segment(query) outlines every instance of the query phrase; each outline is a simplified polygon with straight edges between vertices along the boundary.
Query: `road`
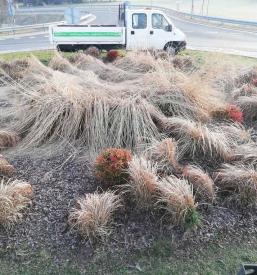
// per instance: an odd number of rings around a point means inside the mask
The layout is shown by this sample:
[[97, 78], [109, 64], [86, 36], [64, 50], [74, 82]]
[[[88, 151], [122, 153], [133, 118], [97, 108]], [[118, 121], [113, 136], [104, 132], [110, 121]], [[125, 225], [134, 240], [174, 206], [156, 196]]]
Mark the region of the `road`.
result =
[[[234, 30], [221, 27], [209, 26], [198, 23], [195, 23], [178, 18], [171, 18], [176, 27], [180, 28], [187, 35], [188, 43], [188, 48], [201, 50], [214, 51], [244, 55], [257, 58], [257, 33], [248, 31]], [[0, 37], [0, 52], [29, 51], [43, 49], [49, 49], [53, 48], [49, 42], [47, 33], [40, 33], [31, 35], [11, 37], [7, 38]], [[112, 7], [91, 7], [88, 11], [96, 16], [96, 19], [91, 24], [117, 24], [117, 11]]]

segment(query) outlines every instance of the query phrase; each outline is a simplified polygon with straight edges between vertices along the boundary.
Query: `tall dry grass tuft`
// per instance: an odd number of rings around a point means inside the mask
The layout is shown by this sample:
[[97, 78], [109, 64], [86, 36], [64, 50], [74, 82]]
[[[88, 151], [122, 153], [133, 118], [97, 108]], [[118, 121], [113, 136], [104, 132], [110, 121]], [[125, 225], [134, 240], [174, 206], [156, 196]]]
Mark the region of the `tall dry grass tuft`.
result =
[[151, 207], [153, 203], [153, 199], [156, 194], [158, 181], [157, 170], [156, 164], [151, 163], [151, 162], [143, 157], [134, 156], [131, 162], [129, 163], [128, 172], [130, 179], [128, 183], [122, 188], [125, 192], [131, 194], [137, 204], [142, 207]]
[[170, 215], [172, 223], [176, 225], [180, 224], [197, 225], [198, 220], [195, 220], [196, 214], [196, 208], [197, 206], [195, 202], [193, 193], [193, 189], [191, 185], [189, 185], [187, 181], [183, 179], [179, 179], [175, 177], [168, 177], [161, 180], [158, 184], [158, 202], [161, 208], [164, 208]]
[[133, 51], [126, 54], [126, 56], [117, 60], [114, 64], [117, 67], [125, 71], [129, 71], [135, 73], [146, 73], [153, 70], [156, 66], [156, 60], [153, 55], [152, 55], [148, 52], [137, 51]]
[[121, 147], [134, 148], [139, 144], [150, 138], [158, 138], [159, 134], [158, 129], [151, 116], [149, 104], [146, 100], [136, 97], [120, 98], [113, 94], [109, 90], [104, 90], [104, 85], [100, 84], [93, 79], [88, 79], [87, 84], [87, 93], [84, 87], [79, 82], [76, 76], [69, 75], [56, 71], [52, 71], [52, 76], [48, 81], [40, 87], [40, 91], [28, 90], [26, 95], [22, 95], [27, 98], [18, 114], [19, 122], [14, 126], [24, 137], [23, 144], [27, 146], [38, 146], [44, 143], [50, 143], [55, 141], [66, 140], [72, 143], [77, 143], [85, 145], [92, 152], [97, 152], [103, 148], [114, 147]]
[[1, 155], [0, 156], [0, 176], [6, 176], [11, 177], [15, 172], [16, 171], [14, 167]]
[[13, 132], [5, 130], [0, 130], [0, 150], [5, 149], [7, 148], [16, 146], [19, 141], [19, 138], [17, 134]]
[[4, 73], [10, 77], [15, 80], [18, 80], [22, 78], [24, 74], [24, 70], [28, 69], [29, 63], [28, 59], [19, 59], [15, 60], [14, 58], [14, 60], [7, 62], [1, 62], [0, 65], [0, 71], [2, 70]]
[[246, 166], [242, 164], [234, 165], [226, 164], [217, 172], [215, 180], [216, 185], [220, 188], [220, 190], [231, 195], [237, 201], [240, 206], [251, 207], [257, 207], [257, 173], [253, 166]]
[[254, 95], [250, 96], [239, 96], [236, 102], [237, 104], [241, 109], [243, 113], [245, 120], [246, 123], [250, 124], [256, 121], [257, 119], [257, 95]]
[[232, 123], [230, 124], [221, 124], [217, 125], [225, 134], [227, 137], [231, 145], [234, 146], [237, 144], [251, 143], [253, 134], [253, 129], [246, 129], [242, 124], [236, 123]]
[[18, 222], [23, 218], [24, 211], [30, 203], [31, 205], [31, 199], [33, 195], [32, 186], [28, 183], [23, 181], [17, 180], [5, 182], [3, 179], [0, 184], [0, 224], [4, 226], [9, 227]]
[[74, 66], [80, 70], [85, 71], [91, 71], [95, 73], [100, 79], [105, 80], [111, 83], [113, 82], [117, 83], [122, 82], [128, 80], [132, 80], [138, 77], [138, 74], [125, 71], [122, 70], [116, 67], [111, 64], [108, 64], [108, 65], [104, 63], [99, 59], [89, 55], [86, 55], [82, 53], [77, 53], [69, 58], [69, 60]]
[[213, 160], [227, 160], [231, 158], [232, 151], [231, 146], [231, 142], [223, 131], [218, 127], [214, 127], [211, 129], [205, 125], [195, 122], [191, 120], [178, 117], [172, 117], [167, 120], [165, 130], [168, 135], [174, 136], [178, 143], [178, 146], [182, 155], [188, 155], [191, 157], [199, 156], [206, 158], [210, 158]]
[[107, 236], [111, 233], [111, 226], [110, 226], [114, 213], [117, 209], [121, 207], [121, 201], [118, 195], [116, 195], [112, 192], [105, 192], [101, 194], [97, 193], [91, 194], [87, 194], [83, 197], [78, 200], [75, 207], [71, 211], [69, 217], [69, 222], [72, 227], [79, 232], [82, 236], [90, 238], [103, 238]]
[[200, 168], [196, 166], [190, 165], [186, 165], [183, 170], [183, 174], [182, 174], [187, 181], [193, 186], [194, 193], [196, 197], [196, 199], [202, 201], [207, 202], [211, 202], [214, 200], [215, 196], [215, 192], [214, 183], [207, 173], [206, 173]]
[[169, 174], [172, 173], [178, 174], [182, 172], [182, 167], [179, 163], [178, 161], [179, 157], [177, 149], [177, 144], [174, 140], [170, 138], [166, 138], [161, 141], [153, 141], [151, 145], [148, 148], [146, 152], [147, 156], [154, 162], [158, 164], [158, 169], [159, 169], [164, 172]]
[[235, 148], [234, 153], [234, 160], [246, 164], [250, 164], [255, 166], [257, 163], [257, 150], [256, 143], [252, 142], [248, 142], [250, 143], [242, 144], [241, 144]]

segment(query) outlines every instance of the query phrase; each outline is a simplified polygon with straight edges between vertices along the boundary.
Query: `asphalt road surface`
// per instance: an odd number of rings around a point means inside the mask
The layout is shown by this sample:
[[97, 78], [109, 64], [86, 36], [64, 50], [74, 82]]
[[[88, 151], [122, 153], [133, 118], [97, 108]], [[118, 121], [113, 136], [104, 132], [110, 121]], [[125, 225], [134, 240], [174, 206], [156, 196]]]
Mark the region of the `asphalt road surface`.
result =
[[[180, 28], [187, 36], [188, 44], [188, 48], [194, 49], [238, 54], [257, 58], [257, 32], [244, 31], [227, 29], [220, 26], [215, 27], [193, 22], [178, 18], [173, 17], [172, 20], [176, 27]], [[25, 36], [7, 37], [0, 37], [0, 53], [6, 52], [27, 51], [45, 49], [52, 49], [53, 47], [49, 42], [48, 33], [39, 33], [37, 34], [30, 34]], [[88, 11], [96, 16], [96, 19], [90, 24], [117, 24], [118, 19], [117, 16], [117, 11], [112, 7], [91, 7]]]

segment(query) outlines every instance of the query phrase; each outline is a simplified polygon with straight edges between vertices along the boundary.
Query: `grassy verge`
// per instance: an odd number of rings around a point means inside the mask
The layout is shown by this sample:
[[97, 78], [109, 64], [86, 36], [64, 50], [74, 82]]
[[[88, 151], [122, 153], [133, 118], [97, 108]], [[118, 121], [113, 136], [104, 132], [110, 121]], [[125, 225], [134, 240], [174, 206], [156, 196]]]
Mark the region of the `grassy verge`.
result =
[[[198, 246], [187, 248], [175, 250], [169, 240], [158, 240], [147, 250], [136, 252], [132, 255], [121, 256], [124, 251], [117, 251], [114, 255], [102, 248], [98, 248], [91, 262], [83, 268], [86, 274], [111, 274], [115, 275], [126, 274], [165, 275], [176, 274], [221, 275], [237, 274], [242, 263], [257, 263], [257, 244], [248, 240], [244, 241], [231, 243], [223, 241], [219, 243], [212, 243], [205, 246]], [[78, 268], [78, 264], [73, 260], [59, 267], [54, 264], [50, 255], [46, 251], [42, 251], [34, 256], [34, 258], [28, 263], [25, 261], [15, 262], [15, 263], [2, 259], [0, 263], [0, 274], [85, 274]]]
[[[220, 60], [226, 60], [240, 64], [252, 66], [257, 65], [257, 59], [249, 57], [240, 56], [228, 54], [200, 51], [187, 50], [180, 53], [180, 55], [185, 56], [190, 56], [199, 60], [200, 63], [207, 59], [211, 61]], [[30, 56], [33, 55], [35, 56], [45, 64], [48, 64], [51, 58], [54, 56], [55, 52], [54, 50], [43, 50], [43, 51], [21, 52], [0, 54], [0, 59], [4, 60], [9, 61], [13, 59], [22, 59]], [[73, 54], [74, 53], [64, 53], [64, 56], [69, 56]]]

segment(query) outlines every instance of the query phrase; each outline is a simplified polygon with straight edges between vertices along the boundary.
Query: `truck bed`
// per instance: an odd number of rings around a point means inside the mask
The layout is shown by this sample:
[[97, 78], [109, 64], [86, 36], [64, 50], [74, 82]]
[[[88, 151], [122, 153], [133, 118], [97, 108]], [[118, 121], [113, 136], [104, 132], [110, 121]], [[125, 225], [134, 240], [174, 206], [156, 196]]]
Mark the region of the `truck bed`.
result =
[[73, 44], [71, 45], [81, 44], [88, 45], [86, 44], [94, 45], [92, 44], [115, 45], [125, 45], [125, 28], [118, 26], [100, 26], [92, 25], [94, 26], [82, 25], [58, 25], [50, 27], [50, 38], [52, 43], [56, 45], [61, 44]]

